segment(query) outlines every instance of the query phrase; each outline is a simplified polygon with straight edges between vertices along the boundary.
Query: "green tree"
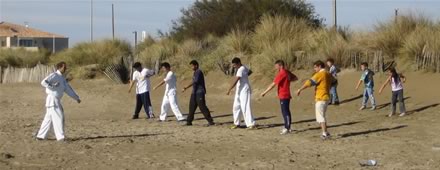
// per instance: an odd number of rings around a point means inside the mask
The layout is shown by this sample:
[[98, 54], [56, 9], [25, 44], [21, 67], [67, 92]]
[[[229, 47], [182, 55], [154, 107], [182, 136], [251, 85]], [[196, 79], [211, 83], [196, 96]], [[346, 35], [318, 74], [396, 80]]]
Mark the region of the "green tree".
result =
[[217, 36], [224, 36], [234, 29], [238, 29], [246, 31], [253, 31], [255, 27], [259, 22], [260, 18], [265, 14], [274, 16], [278, 15], [295, 17], [305, 19], [312, 27], [321, 27], [323, 19], [314, 13], [314, 8], [311, 4], [301, 0], [202, 0], [200, 1], [196, 1], [192, 6], [187, 9], [182, 9], [183, 16], [176, 21], [173, 21], [173, 25], [171, 30], [170, 35], [177, 40], [181, 40], [189, 38], [196, 39], [201, 39], [210, 34]]

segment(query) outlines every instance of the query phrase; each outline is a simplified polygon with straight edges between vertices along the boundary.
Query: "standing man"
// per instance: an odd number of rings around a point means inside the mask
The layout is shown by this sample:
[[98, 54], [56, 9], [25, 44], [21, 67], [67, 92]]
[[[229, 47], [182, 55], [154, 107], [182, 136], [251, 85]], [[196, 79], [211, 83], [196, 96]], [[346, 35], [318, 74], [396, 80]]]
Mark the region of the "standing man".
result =
[[35, 139], [40, 140], [46, 139], [49, 130], [52, 124], [54, 131], [57, 141], [65, 141], [64, 130], [64, 111], [61, 102], [64, 93], [66, 93], [72, 98], [78, 102], [76, 103], [80, 103], [81, 101], [79, 97], [71, 87], [68, 83], [63, 75], [67, 68], [66, 62], [61, 62], [56, 65], [57, 71], [51, 74], [42, 81], [41, 85], [46, 88], [46, 92], [47, 96], [46, 101], [46, 113], [44, 119], [38, 132]]
[[319, 60], [314, 63], [314, 69], [315, 73], [312, 77], [311, 79], [307, 80], [301, 88], [297, 90], [297, 96], [299, 96], [303, 90], [310, 87], [315, 86], [315, 102], [316, 100], [315, 107], [315, 113], [317, 122], [320, 124], [322, 131], [321, 139], [325, 140], [330, 138], [330, 134], [327, 130], [326, 118], [326, 114], [329, 98], [329, 91], [331, 86], [332, 78], [331, 74], [329, 74], [325, 69], [325, 63]]
[[142, 68], [142, 66], [140, 62], [136, 62], [133, 66], [135, 70], [132, 77], [133, 77], [128, 91], [130, 93], [133, 86], [136, 82], [136, 102], [135, 111], [133, 115], [132, 119], [137, 119], [139, 118], [139, 114], [143, 106], [147, 116], [147, 119], [154, 118], [154, 116], [151, 102], [150, 97], [150, 82], [149, 77], [153, 76], [155, 74], [153, 70], [150, 70], [146, 68]]
[[187, 123], [184, 125], [188, 126], [192, 126], [192, 122], [194, 119], [194, 115], [197, 108], [198, 107], [199, 107], [205, 118], [208, 122], [209, 123], [205, 126], [210, 126], [215, 125], [215, 124], [208, 108], [206, 105], [205, 97], [206, 93], [206, 89], [205, 84], [203, 72], [199, 69], [199, 65], [197, 61], [193, 59], [190, 63], [191, 68], [194, 72], [192, 80], [192, 83], [188, 85], [183, 88], [182, 92], [185, 92], [187, 88], [193, 87], [189, 105], [189, 114], [187, 118]]
[[376, 108], [375, 98], [373, 92], [374, 94], [374, 80], [373, 78], [374, 74], [375, 73], [368, 68], [368, 63], [364, 62], [362, 63], [361, 64], [361, 69], [363, 72], [361, 76], [361, 78], [358, 82], [356, 89], [357, 90], [362, 82], [365, 84], [365, 88], [363, 94], [363, 100], [361, 108], [358, 110], [364, 110], [366, 107], [369, 99], [370, 99], [372, 107], [371, 110], [375, 110]]
[[232, 63], [233, 67], [237, 69], [236, 76], [231, 86], [227, 92], [228, 96], [236, 85], [236, 90], [233, 107], [233, 115], [234, 125], [230, 129], [237, 129], [240, 125], [240, 118], [242, 113], [246, 125], [248, 129], [254, 129], [256, 128], [254, 119], [251, 110], [251, 89], [248, 78], [249, 72], [248, 68], [247, 68], [241, 64], [241, 60], [238, 58], [233, 58]]
[[280, 134], [283, 135], [287, 134], [291, 132], [291, 121], [290, 102], [291, 98], [290, 87], [290, 82], [292, 81], [296, 81], [297, 77], [293, 74], [287, 70], [285, 69], [285, 65], [284, 61], [278, 59], [275, 63], [275, 68], [278, 72], [273, 82], [261, 95], [263, 97], [271, 90], [276, 86], [278, 87], [278, 96], [280, 100], [281, 110], [283, 116], [284, 122], [284, 128], [282, 129]]
[[163, 99], [163, 101], [161, 107], [160, 121], [165, 121], [167, 116], [167, 112], [169, 108], [170, 107], [177, 119], [177, 121], [181, 121], [185, 120], [178, 106], [177, 93], [177, 89], [176, 85], [177, 81], [175, 74], [171, 71], [171, 67], [169, 63], [166, 62], [161, 64], [161, 68], [165, 73], [166, 71], [166, 76], [164, 80], [155, 87], [154, 86], [154, 90], [166, 83], [165, 92]]
[[333, 79], [330, 90], [330, 100], [329, 105], [339, 105], [339, 100], [337, 90], [338, 83], [337, 74], [339, 71], [339, 70], [334, 64], [334, 59], [332, 58], [328, 58], [327, 61], [327, 66], [328, 64], [330, 74], [333, 76]]

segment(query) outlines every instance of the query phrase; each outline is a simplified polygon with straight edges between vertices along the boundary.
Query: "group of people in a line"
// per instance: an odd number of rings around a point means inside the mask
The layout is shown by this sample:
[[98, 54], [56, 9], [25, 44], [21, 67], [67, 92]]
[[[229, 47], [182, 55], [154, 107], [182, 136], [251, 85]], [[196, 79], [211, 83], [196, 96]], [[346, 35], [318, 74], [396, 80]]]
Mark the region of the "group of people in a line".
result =
[[[192, 81], [187, 85], [183, 87], [182, 92], [192, 87], [191, 97], [189, 103], [189, 110], [187, 118], [183, 115], [179, 107], [177, 95], [177, 79], [169, 63], [165, 62], [160, 65], [161, 70], [165, 72], [165, 78], [153, 88], [154, 90], [165, 84], [165, 91], [158, 120], [162, 122], [166, 121], [167, 115], [170, 108], [178, 121], [184, 122], [184, 125], [191, 126], [194, 119], [195, 112], [198, 106], [207, 122], [206, 126], [211, 126], [216, 125], [206, 104], [205, 96], [207, 91], [203, 72], [199, 69], [199, 64], [195, 59], [189, 63], [193, 71]], [[339, 70], [335, 65], [333, 59], [329, 58], [325, 63], [322, 61], [317, 61], [313, 63], [314, 71], [315, 72], [311, 78], [306, 80], [302, 86], [295, 92], [298, 97], [304, 90], [311, 87], [315, 87], [315, 111], [316, 121], [320, 124], [322, 131], [321, 139], [330, 139], [330, 134], [327, 130], [327, 118], [326, 114], [328, 105], [339, 105], [340, 103], [337, 91]], [[63, 75], [67, 68], [66, 62], [61, 62], [56, 65], [57, 71], [51, 74], [41, 82], [42, 86], [46, 88], [47, 97], [46, 102], [46, 114], [39, 130], [35, 136], [36, 140], [41, 140], [45, 139], [52, 124], [57, 141], [64, 141], [64, 114], [61, 99], [65, 92], [79, 103], [81, 102], [79, 97], [70, 86]], [[232, 59], [232, 65], [236, 71], [231, 85], [226, 94], [229, 96], [235, 87], [235, 95], [232, 109], [233, 117], [233, 125], [229, 128], [236, 129], [241, 127], [242, 116], [247, 129], [257, 129], [256, 122], [252, 113], [251, 104], [251, 97], [252, 91], [249, 79], [252, 71], [241, 63], [239, 58]], [[286, 68], [286, 64], [283, 60], [278, 60], [273, 64], [277, 72], [273, 81], [261, 95], [263, 97], [277, 86], [277, 92], [280, 103], [282, 116], [284, 120], [284, 126], [281, 130], [280, 134], [284, 135], [292, 132], [291, 124], [292, 118], [290, 110], [290, 101], [292, 97], [290, 89], [291, 82], [297, 81], [298, 77]], [[130, 93], [134, 85], [136, 92], [136, 104], [132, 119], [138, 119], [143, 106], [148, 119], [155, 118], [150, 96], [151, 86], [150, 77], [155, 75], [155, 71], [142, 67], [141, 63], [137, 62], [133, 66], [134, 70], [128, 92]], [[399, 100], [400, 104], [400, 117], [405, 115], [405, 109], [403, 93], [403, 84], [406, 80], [402, 74], [398, 74], [394, 68], [390, 68], [388, 77], [378, 92], [382, 94], [382, 90], [390, 83], [392, 90], [392, 108], [389, 117], [393, 116], [396, 111], [396, 105]], [[365, 110], [369, 99], [372, 105], [371, 110], [376, 110], [376, 105], [374, 94], [374, 72], [368, 68], [368, 63], [361, 63], [362, 75], [356, 87], [357, 90], [363, 82], [365, 87], [363, 94], [362, 107], [358, 110]], [[328, 67], [326, 70], [326, 63]]]

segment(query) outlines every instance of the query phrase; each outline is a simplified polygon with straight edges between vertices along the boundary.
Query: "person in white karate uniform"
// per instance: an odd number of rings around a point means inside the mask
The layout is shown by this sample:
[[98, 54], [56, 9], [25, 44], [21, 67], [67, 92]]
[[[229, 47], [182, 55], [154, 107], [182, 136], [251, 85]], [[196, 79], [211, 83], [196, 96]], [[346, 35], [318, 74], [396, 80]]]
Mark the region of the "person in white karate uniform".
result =
[[42, 86], [46, 88], [46, 92], [47, 96], [46, 101], [46, 113], [43, 121], [39, 130], [36, 135], [36, 140], [42, 140], [47, 138], [47, 134], [53, 124], [54, 131], [57, 141], [64, 141], [65, 137], [64, 132], [64, 111], [61, 102], [64, 93], [68, 94], [68, 95], [79, 103], [81, 102], [79, 97], [71, 87], [68, 83], [63, 75], [67, 68], [66, 62], [61, 62], [56, 65], [57, 71], [51, 74], [44, 79], [41, 83]]
[[166, 71], [166, 76], [164, 80], [152, 89], [156, 90], [156, 89], [164, 84], [166, 84], [165, 92], [162, 103], [161, 108], [160, 120], [158, 121], [166, 121], [168, 109], [171, 108], [178, 121], [183, 121], [187, 119], [182, 115], [182, 114], [178, 106], [177, 93], [177, 89], [176, 85], [177, 81], [175, 74], [171, 71], [171, 67], [169, 63], [166, 62], [161, 64], [161, 68], [165, 73]]
[[233, 83], [226, 94], [229, 95], [234, 87], [236, 86], [235, 96], [234, 100], [233, 109], [233, 115], [234, 125], [230, 129], [235, 129], [240, 127], [240, 118], [242, 113], [246, 125], [248, 129], [252, 129], [256, 128], [254, 119], [251, 110], [251, 88], [249, 82], [248, 76], [251, 74], [250, 70], [241, 64], [241, 60], [238, 58], [233, 58], [232, 63], [233, 67], [237, 69], [236, 76]]

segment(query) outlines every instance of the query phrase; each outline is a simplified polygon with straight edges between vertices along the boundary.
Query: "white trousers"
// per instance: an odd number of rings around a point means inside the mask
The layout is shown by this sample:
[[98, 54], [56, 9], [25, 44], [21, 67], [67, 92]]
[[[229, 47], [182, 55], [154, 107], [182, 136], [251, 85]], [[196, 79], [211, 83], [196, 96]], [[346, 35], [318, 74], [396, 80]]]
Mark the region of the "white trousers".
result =
[[239, 124], [240, 126], [240, 119], [242, 113], [245, 123], [247, 127], [253, 126], [255, 125], [255, 121], [252, 114], [251, 109], [251, 92], [247, 90], [241, 90], [240, 92], [236, 92], [236, 93], [233, 106], [233, 114], [234, 124], [238, 126]]
[[38, 132], [37, 137], [40, 138], [45, 139], [52, 125], [53, 125], [54, 132], [57, 140], [62, 140], [65, 138], [64, 133], [64, 115], [62, 106], [57, 107], [51, 106], [53, 107], [46, 107], [46, 113], [40, 128]]
[[318, 123], [322, 123], [326, 122], [326, 113], [328, 105], [328, 101], [316, 101], [315, 106], [315, 110], [316, 120]]
[[161, 120], [165, 121], [167, 117], [167, 113], [170, 107], [176, 117], [179, 121], [185, 119], [182, 114], [178, 106], [178, 102], [176, 92], [169, 92], [169, 93], [164, 95], [161, 107], [160, 121]]

